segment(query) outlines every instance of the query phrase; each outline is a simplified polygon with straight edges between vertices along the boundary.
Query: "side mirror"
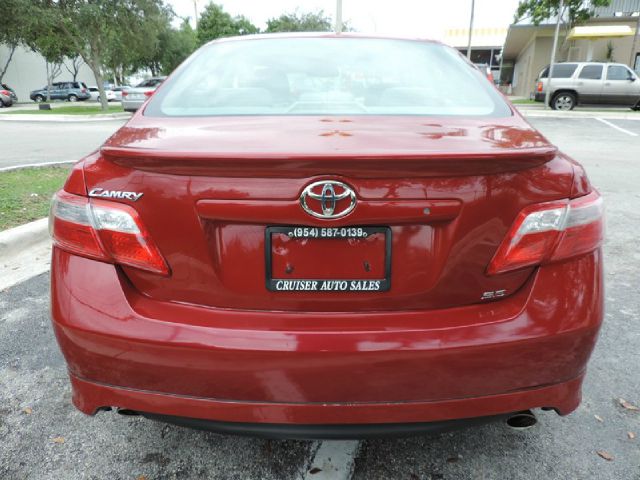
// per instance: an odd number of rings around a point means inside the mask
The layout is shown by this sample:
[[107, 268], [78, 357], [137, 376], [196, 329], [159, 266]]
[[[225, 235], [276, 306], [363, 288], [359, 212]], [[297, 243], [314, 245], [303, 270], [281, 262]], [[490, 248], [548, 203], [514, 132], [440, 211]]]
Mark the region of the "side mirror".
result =
[[631, 74], [628, 78], [629, 81], [634, 82], [636, 81], [636, 77], [632, 75]]

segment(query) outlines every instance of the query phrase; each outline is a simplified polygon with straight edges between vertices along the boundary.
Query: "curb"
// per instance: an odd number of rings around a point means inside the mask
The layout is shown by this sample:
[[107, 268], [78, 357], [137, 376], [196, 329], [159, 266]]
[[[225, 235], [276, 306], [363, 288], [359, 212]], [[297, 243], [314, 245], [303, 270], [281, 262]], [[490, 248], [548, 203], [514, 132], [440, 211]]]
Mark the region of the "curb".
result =
[[6, 258], [14, 256], [24, 250], [48, 239], [49, 235], [48, 230], [48, 218], [43, 218], [38, 220], [6, 230], [0, 232], [0, 263]]
[[132, 114], [126, 113], [119, 113], [115, 114], [106, 114], [84, 115], [66, 115], [62, 114], [58, 115], [54, 114], [50, 115], [12, 114], [0, 114], [0, 121], [34, 122], [90, 122], [114, 120], [125, 120], [130, 118]]
[[49, 162], [37, 163], [17, 165], [5, 167], [0, 167], [0, 173], [5, 172], [17, 170], [27, 168], [42, 168], [52, 166], [57, 166], [72, 165], [78, 161], [68, 160], [70, 161]]

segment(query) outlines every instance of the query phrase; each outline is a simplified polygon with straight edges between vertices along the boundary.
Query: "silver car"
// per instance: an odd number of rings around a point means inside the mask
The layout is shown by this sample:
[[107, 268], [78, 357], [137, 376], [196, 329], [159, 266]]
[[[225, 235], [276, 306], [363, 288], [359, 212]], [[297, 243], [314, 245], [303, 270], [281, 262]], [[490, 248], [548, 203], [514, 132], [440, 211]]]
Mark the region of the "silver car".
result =
[[123, 97], [123, 92], [130, 90], [132, 87], [125, 85], [121, 86], [116, 86], [111, 89], [114, 93], [115, 99], [117, 101], [122, 101]]
[[165, 79], [167, 77], [154, 77], [144, 81], [135, 87], [122, 91], [122, 106], [125, 111], [134, 112], [140, 108], [145, 101], [149, 98]]
[[[640, 109], [640, 81], [637, 74], [624, 64], [591, 62], [568, 62], [554, 64], [550, 95], [550, 106], [556, 110], [571, 110], [578, 104], [599, 104], [628, 106], [635, 110]], [[549, 79], [549, 67], [547, 66], [540, 74], [536, 83], [535, 100], [544, 103]]]

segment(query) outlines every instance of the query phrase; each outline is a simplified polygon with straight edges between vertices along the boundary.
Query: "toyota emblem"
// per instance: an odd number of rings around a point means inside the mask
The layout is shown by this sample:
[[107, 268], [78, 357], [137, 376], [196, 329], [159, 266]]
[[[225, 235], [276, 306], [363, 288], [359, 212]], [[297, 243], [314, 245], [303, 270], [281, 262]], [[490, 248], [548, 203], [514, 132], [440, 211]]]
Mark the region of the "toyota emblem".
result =
[[312, 183], [305, 188], [300, 197], [300, 202], [303, 209], [309, 214], [317, 218], [328, 219], [332, 219], [344, 217], [354, 209], [356, 204], [356, 196], [354, 191], [347, 184], [337, 181], [326, 180]]

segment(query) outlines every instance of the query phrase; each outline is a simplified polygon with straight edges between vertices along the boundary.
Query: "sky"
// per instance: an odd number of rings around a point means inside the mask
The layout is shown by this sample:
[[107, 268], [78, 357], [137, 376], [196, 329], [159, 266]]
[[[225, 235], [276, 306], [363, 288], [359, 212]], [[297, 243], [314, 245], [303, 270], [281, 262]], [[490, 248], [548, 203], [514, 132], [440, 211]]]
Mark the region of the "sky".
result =
[[[447, 29], [454, 28], [468, 28], [472, 0], [343, 0], [343, 19], [348, 21], [358, 32], [413, 36], [442, 40]], [[335, 17], [336, 0], [215, 0], [215, 3], [220, 4], [232, 15], [244, 15], [262, 29], [266, 27], [266, 20], [297, 9], [302, 12], [323, 10]], [[499, 27], [506, 28], [512, 21], [519, 0], [475, 0], [474, 28]], [[194, 17], [194, 0], [168, 0], [180, 17]], [[200, 12], [210, 0], [196, 0]]]

